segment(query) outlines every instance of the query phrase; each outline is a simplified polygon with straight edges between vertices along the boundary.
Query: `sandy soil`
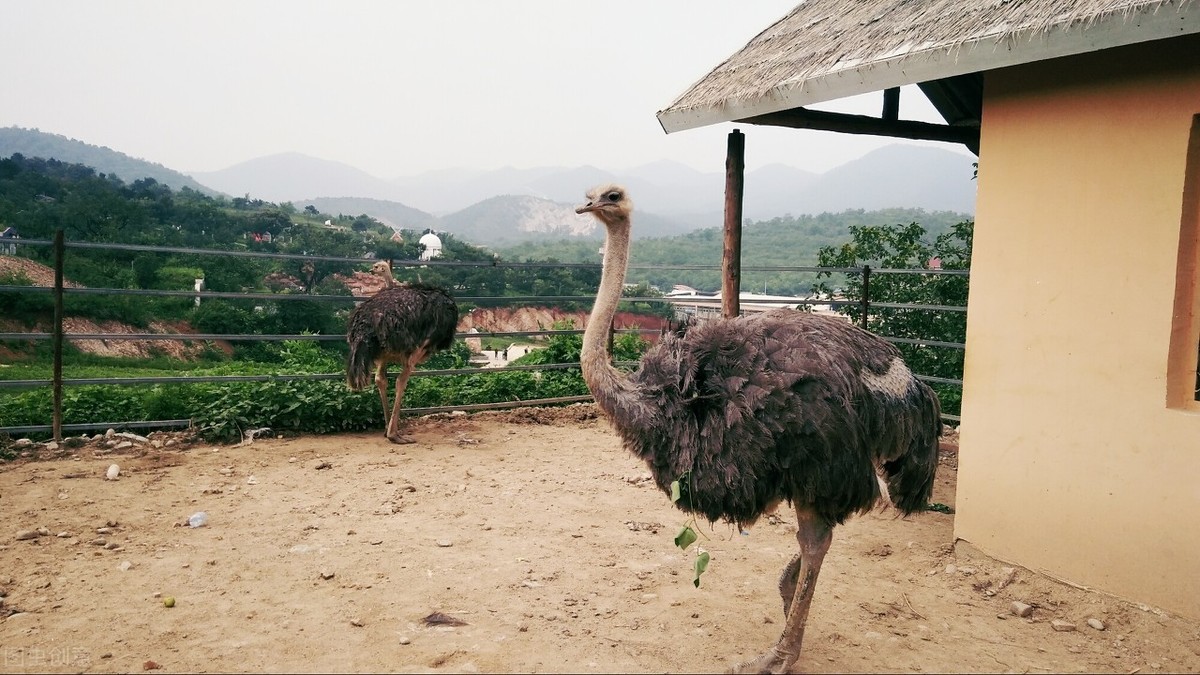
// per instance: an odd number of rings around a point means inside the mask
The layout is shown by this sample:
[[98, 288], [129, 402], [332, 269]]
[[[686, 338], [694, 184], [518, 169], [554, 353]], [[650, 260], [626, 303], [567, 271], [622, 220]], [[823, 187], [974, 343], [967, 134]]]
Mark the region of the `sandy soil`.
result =
[[[794, 515], [783, 512], [743, 535], [722, 524], [702, 527], [712, 562], [698, 589], [692, 585], [692, 552], [680, 552], [671, 541], [685, 521], [589, 405], [437, 417], [410, 421], [417, 444], [394, 447], [380, 433], [259, 440], [238, 446], [148, 449], [101, 455], [86, 447], [54, 459], [24, 459], [0, 466], [0, 589], [0, 669], [7, 671], [138, 671], [693, 672], [716, 671], [765, 651], [783, 627], [776, 577], [794, 550]], [[1017, 569], [1010, 578], [1002, 564], [952, 546], [952, 516], [931, 512], [905, 520], [885, 511], [858, 517], [837, 530], [817, 588], [800, 671], [1137, 672], [1200, 671], [1200, 625]], [[944, 456], [934, 501], [954, 505], [955, 456]], [[1008, 611], [1014, 600], [1033, 605], [1031, 618], [1019, 618]], [[209, 514], [207, 527], [179, 525], [198, 510]], [[425, 618], [437, 614], [463, 625], [426, 624]], [[17, 531], [38, 528], [48, 535], [17, 540]], [[113, 462], [122, 468], [118, 481], [103, 479]], [[1056, 632], [1053, 620], [1071, 622], [1077, 630]]]

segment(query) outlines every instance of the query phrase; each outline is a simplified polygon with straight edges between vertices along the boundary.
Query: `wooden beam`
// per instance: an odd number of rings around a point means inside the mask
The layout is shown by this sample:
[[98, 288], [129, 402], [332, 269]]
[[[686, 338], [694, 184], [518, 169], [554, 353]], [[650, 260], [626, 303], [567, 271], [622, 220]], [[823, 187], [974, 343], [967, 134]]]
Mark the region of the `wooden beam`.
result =
[[740, 314], [740, 289], [742, 224], [745, 162], [744, 157], [745, 137], [740, 131], [735, 129], [728, 135], [726, 167], [726, 183], [724, 209], [724, 233], [722, 267], [723, 271], [722, 288], [722, 317], [733, 318]]
[[973, 153], [978, 154], [980, 129], [975, 125], [953, 126], [906, 120], [888, 120], [860, 115], [810, 110], [801, 107], [742, 119], [736, 121], [752, 124], [850, 133], [958, 143], [966, 145]]
[[890, 88], [883, 91], [883, 106], [881, 115], [881, 119], [888, 122], [894, 122], [898, 121], [900, 97], [900, 88]]

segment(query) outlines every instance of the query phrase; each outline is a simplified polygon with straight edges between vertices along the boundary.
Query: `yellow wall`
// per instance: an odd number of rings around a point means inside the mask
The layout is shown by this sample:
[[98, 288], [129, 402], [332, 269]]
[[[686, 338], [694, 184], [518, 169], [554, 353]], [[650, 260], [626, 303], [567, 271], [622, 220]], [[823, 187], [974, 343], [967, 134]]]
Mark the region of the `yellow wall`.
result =
[[994, 556], [1077, 583], [1200, 619], [1200, 406], [1167, 407], [1168, 354], [1175, 301], [1185, 169], [1193, 117], [1200, 113], [1200, 38], [1193, 36], [990, 72], [986, 77], [967, 344], [955, 535]]

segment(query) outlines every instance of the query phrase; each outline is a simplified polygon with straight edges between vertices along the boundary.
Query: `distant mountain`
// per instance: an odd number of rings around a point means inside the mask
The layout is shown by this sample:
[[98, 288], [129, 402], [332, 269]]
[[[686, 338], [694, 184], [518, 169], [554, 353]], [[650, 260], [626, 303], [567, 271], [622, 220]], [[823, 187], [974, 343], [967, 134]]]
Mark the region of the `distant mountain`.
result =
[[343, 163], [315, 158], [298, 153], [281, 153], [246, 161], [222, 170], [210, 172], [192, 172], [192, 176], [202, 183], [227, 194], [235, 196], [249, 195], [253, 198], [279, 203], [290, 202], [296, 204], [322, 197], [363, 197], [372, 199], [403, 202], [402, 196], [394, 184]]
[[[231, 195], [248, 195], [271, 201], [298, 203], [328, 197], [362, 197], [395, 202], [436, 215], [453, 213], [498, 195], [522, 195], [568, 204], [580, 203], [586, 189], [604, 182], [616, 182], [628, 187], [640, 214], [652, 213], [677, 221], [720, 221], [723, 208], [725, 174], [699, 171], [666, 159], [617, 173], [593, 166], [567, 167], [504, 168], [493, 170], [440, 170], [385, 181], [347, 165], [290, 152], [252, 160], [220, 171], [193, 174], [201, 183]], [[918, 208], [973, 213], [975, 195], [970, 156], [942, 148], [893, 143], [819, 175], [777, 163], [746, 173], [744, 217], [754, 220], [862, 208]]]
[[[583, 202], [585, 190], [601, 183], [616, 182], [628, 188], [637, 208], [633, 233], [637, 238], [670, 236], [723, 224], [725, 173], [702, 172], [666, 159], [616, 173], [593, 166], [439, 170], [387, 181], [351, 166], [295, 153], [283, 153], [250, 160], [219, 171], [194, 173], [192, 177], [109, 150], [36, 130], [0, 129], [0, 157], [16, 152], [87, 165], [130, 181], [149, 176], [176, 189], [183, 187], [303, 206], [310, 204], [328, 214], [369, 215], [397, 228], [444, 230], [472, 243], [494, 245], [548, 237], [601, 237], [588, 220], [577, 217], [570, 207]], [[777, 163], [746, 173], [743, 218], [759, 222], [787, 215], [836, 213], [850, 209], [910, 208], [973, 214], [975, 198], [971, 156], [937, 147], [893, 143], [819, 175]]]
[[401, 201], [436, 214], [444, 214], [458, 211], [483, 200], [500, 195], [522, 195], [569, 203], [582, 198], [584, 187], [617, 180], [612, 174], [591, 166], [573, 167], [541, 167], [526, 169], [507, 167], [490, 171], [461, 172], [456, 175], [443, 171], [428, 172], [408, 177], [397, 178], [391, 182], [398, 187]]
[[895, 144], [876, 149], [860, 158], [819, 175], [789, 202], [784, 195], [776, 195], [781, 200], [762, 214], [767, 217], [781, 216], [780, 207], [793, 214], [813, 214], [851, 209], [919, 208], [931, 211], [952, 211], [962, 213], [975, 213], [975, 185], [972, 179], [974, 157], [933, 147]]
[[92, 145], [60, 135], [15, 126], [0, 128], [0, 159], [18, 153], [28, 157], [36, 157], [89, 166], [98, 172], [118, 176], [126, 185], [145, 178], [150, 178], [175, 190], [187, 187], [212, 196], [215, 192], [191, 177], [158, 164], [135, 158], [106, 147]]
[[744, 199], [743, 216], [755, 220], [764, 220], [787, 214], [817, 213], [821, 212], [796, 208], [810, 188], [821, 178], [819, 174], [780, 164], [771, 164], [747, 173], [744, 183]]
[[296, 201], [293, 205], [300, 209], [311, 205], [324, 214], [355, 216], [366, 214], [395, 229], [405, 229], [418, 230], [437, 227], [438, 218], [427, 212], [412, 208], [398, 202], [360, 197], [323, 197], [314, 199]]
[[[595, 218], [576, 214], [573, 205], [525, 195], [502, 195], [483, 200], [465, 209], [438, 218], [436, 229], [454, 234], [458, 239], [478, 245], [505, 246], [523, 242], [570, 238], [592, 238], [598, 241], [605, 235]], [[682, 234], [692, 229], [686, 224], [646, 213], [639, 217], [635, 237], [662, 237]]]

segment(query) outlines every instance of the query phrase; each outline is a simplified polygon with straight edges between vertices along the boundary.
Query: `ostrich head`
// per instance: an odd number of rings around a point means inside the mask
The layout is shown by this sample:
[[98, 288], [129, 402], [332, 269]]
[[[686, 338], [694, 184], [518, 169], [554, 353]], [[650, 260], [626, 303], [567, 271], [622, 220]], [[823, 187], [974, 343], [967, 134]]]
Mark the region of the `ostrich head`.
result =
[[389, 261], [378, 261], [372, 265], [370, 273], [382, 279], [386, 282], [384, 287], [389, 287], [396, 284], [392, 272]]
[[576, 208], [576, 214], [591, 213], [609, 228], [619, 224], [628, 229], [633, 205], [624, 188], [615, 184], [604, 184], [594, 188], [587, 193], [588, 202]]

